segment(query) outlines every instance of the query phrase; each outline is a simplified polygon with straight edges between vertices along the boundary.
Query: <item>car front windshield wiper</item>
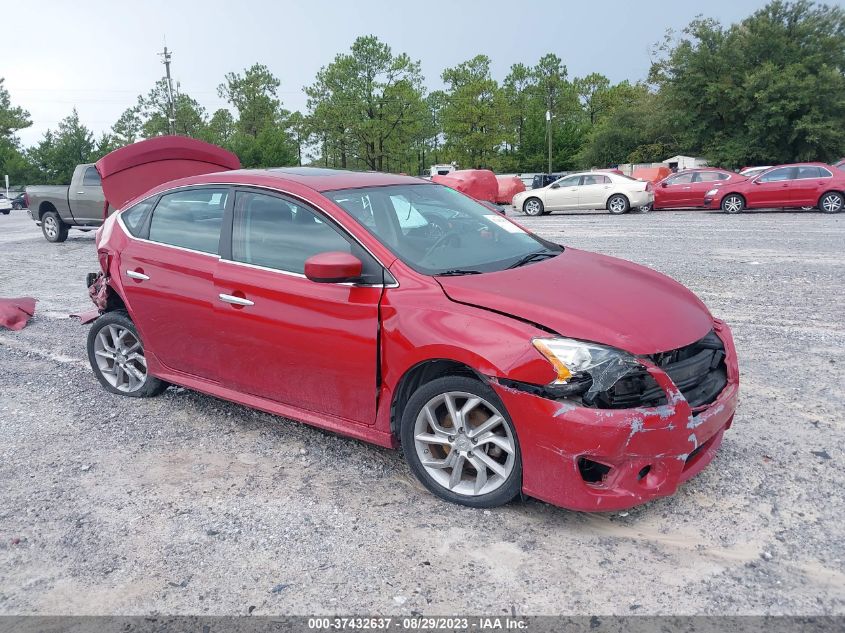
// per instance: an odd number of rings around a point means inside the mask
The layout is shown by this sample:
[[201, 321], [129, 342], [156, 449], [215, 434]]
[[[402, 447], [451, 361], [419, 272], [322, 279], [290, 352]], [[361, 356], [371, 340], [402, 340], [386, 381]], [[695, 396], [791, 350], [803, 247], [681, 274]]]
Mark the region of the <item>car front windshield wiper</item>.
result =
[[522, 266], [531, 262], [553, 257], [559, 254], [559, 252], [551, 251], [538, 251], [529, 254], [521, 258], [509, 266], [508, 269], [516, 268]]
[[464, 269], [452, 269], [442, 272], [438, 273], [434, 276], [455, 276], [477, 274], [481, 274], [481, 271], [476, 270]]

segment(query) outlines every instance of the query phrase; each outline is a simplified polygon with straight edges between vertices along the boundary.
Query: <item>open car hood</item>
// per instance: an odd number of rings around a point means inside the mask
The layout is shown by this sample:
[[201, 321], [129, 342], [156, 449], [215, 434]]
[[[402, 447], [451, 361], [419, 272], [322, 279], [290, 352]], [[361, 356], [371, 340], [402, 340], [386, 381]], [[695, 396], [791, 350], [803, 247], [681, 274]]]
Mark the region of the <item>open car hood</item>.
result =
[[455, 301], [488, 309], [535, 323], [566, 337], [605, 344], [636, 354], [653, 354], [679, 348], [703, 338], [713, 327], [712, 316], [702, 302], [683, 285], [656, 271], [619, 259], [569, 248], [554, 258], [513, 269], [484, 274], [437, 278], [449, 298]]
[[236, 155], [215, 145], [183, 136], [161, 136], [138, 142], [116, 150], [101, 158], [95, 165], [101, 177], [103, 191], [109, 206], [115, 209], [122, 208], [127, 202], [164, 183], [181, 178], [209, 173], [239, 169], [240, 163]]

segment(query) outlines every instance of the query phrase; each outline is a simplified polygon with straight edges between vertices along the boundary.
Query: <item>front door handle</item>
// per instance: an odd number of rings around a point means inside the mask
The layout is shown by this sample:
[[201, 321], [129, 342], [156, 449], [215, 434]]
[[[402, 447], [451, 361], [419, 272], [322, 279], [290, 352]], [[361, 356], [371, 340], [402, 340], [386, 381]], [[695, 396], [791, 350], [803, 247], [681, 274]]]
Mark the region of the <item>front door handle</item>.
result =
[[76, 191], [77, 195], [84, 195], [85, 192], [83, 191]]
[[127, 270], [126, 275], [131, 278], [138, 280], [149, 280], [150, 278], [149, 276], [143, 273], [131, 270]]
[[222, 293], [218, 295], [220, 300], [226, 303], [239, 306], [253, 306], [254, 302], [247, 299]]

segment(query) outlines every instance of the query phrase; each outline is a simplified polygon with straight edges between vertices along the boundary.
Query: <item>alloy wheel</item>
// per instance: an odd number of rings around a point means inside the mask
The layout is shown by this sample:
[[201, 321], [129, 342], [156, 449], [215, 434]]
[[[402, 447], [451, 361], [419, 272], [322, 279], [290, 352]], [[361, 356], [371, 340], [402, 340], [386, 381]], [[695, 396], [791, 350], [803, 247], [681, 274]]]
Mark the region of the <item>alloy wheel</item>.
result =
[[737, 196], [730, 196], [724, 200], [724, 210], [728, 213], [737, 213], [742, 210], [742, 200]]
[[623, 213], [626, 209], [626, 203], [625, 199], [620, 196], [614, 196], [609, 203], [609, 210], [613, 213]]
[[843, 200], [841, 196], [837, 194], [827, 194], [822, 200], [820, 206], [824, 212], [831, 213], [839, 212], [842, 208], [843, 204]]
[[542, 209], [541, 204], [538, 199], [531, 199], [525, 203], [525, 207], [524, 207], [526, 214], [533, 216], [538, 215], [542, 213]]
[[498, 489], [507, 481], [514, 469], [516, 461], [515, 441], [509, 425], [496, 407], [486, 400], [471, 393], [452, 391], [435, 396], [424, 405], [417, 417], [414, 429], [414, 444], [420, 462], [430, 477], [442, 487], [460, 495], [477, 496], [489, 493]]
[[141, 342], [134, 333], [127, 328], [114, 324], [108, 324], [97, 333], [94, 343], [94, 352], [98, 369], [108, 383], [118, 390], [127, 393], [135, 392], [144, 386], [147, 379], [147, 367]]
[[58, 224], [56, 220], [52, 215], [49, 215], [43, 219], [43, 225], [45, 234], [50, 238], [53, 239], [57, 237], [59, 232], [59, 228]]

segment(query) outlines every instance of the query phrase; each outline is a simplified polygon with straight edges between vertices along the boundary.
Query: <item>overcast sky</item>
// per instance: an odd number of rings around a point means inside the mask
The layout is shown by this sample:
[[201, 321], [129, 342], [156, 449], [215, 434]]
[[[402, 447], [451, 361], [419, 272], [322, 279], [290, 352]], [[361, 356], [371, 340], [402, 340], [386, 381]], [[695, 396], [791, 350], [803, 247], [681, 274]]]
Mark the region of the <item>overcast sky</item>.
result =
[[215, 90], [227, 71], [240, 71], [256, 62], [264, 63], [281, 79], [280, 97], [288, 110], [305, 109], [302, 87], [312, 82], [316, 72], [349, 46], [358, 35], [374, 34], [398, 51], [420, 60], [428, 88], [441, 87], [441, 71], [482, 52], [492, 58], [494, 78], [502, 81], [512, 63], [534, 64], [544, 53], [553, 52], [563, 59], [571, 77], [600, 71], [613, 81], [645, 79], [649, 66], [649, 51], [668, 28], [681, 29], [700, 12], [728, 24], [741, 19], [766, 4], [763, 0], [713, 0], [703, 3], [680, 0], [618, 0], [567, 2], [561, 0], [485, 1], [402, 1], [352, 0], [262, 1], [226, 2], [222, 0], [68, 1], [0, 0], [0, 25], [15, 41], [0, 49], [0, 71], [14, 103], [30, 111], [34, 125], [18, 134], [26, 146], [35, 142], [76, 106], [84, 123], [98, 133], [108, 130], [124, 109], [134, 104], [138, 94], [147, 92], [165, 70], [158, 55], [165, 42], [173, 52], [172, 71], [182, 90], [198, 100], [210, 113], [223, 105]]

